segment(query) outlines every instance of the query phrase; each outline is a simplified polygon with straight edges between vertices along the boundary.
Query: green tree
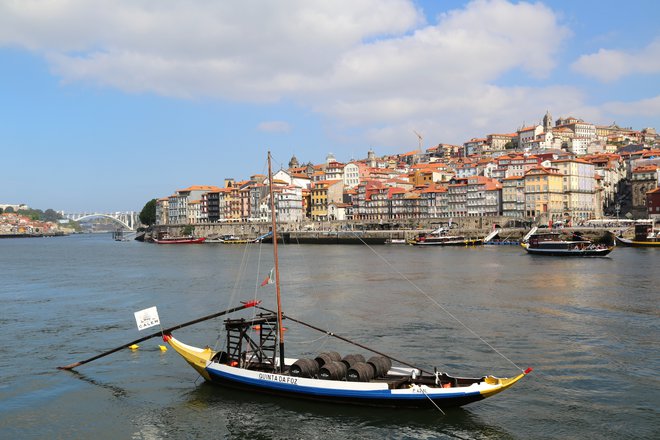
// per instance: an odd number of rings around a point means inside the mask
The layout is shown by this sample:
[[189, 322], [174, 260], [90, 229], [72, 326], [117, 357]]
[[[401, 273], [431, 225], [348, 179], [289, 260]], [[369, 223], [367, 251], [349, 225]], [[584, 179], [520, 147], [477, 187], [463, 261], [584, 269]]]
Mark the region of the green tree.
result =
[[42, 218], [45, 221], [51, 222], [55, 222], [58, 220], [62, 218], [62, 216], [54, 210], [52, 209], [45, 209], [47, 210], [43, 213]]
[[182, 236], [190, 236], [194, 235], [194, 231], [195, 229], [193, 225], [187, 225], [182, 228], [182, 233], [181, 231]]
[[139, 215], [140, 223], [150, 226], [156, 223], [156, 199], [152, 199], [145, 204], [142, 210]]

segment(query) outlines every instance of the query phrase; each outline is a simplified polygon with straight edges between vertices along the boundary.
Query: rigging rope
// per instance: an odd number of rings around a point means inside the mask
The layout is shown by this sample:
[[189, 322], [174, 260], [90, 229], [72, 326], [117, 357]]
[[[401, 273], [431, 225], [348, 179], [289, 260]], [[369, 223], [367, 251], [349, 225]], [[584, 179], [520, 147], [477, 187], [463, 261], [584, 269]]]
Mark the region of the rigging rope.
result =
[[428, 294], [394, 266], [385, 258], [377, 252], [357, 234], [354, 232], [352, 233], [389, 267], [414, 287], [417, 291], [423, 295], [431, 302], [442, 310], [449, 316], [463, 327], [474, 336], [486, 345], [492, 350], [510, 363], [519, 370], [524, 371], [523, 369], [489, 343], [454, 315], [437, 301]]

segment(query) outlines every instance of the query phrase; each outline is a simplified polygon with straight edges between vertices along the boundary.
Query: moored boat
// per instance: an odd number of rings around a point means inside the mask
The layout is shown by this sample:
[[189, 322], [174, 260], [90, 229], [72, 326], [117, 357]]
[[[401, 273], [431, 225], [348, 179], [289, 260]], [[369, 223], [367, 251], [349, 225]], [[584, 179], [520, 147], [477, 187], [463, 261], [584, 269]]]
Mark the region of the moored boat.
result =
[[608, 255], [615, 247], [601, 244], [596, 244], [579, 236], [573, 236], [570, 240], [562, 239], [560, 232], [545, 232], [531, 235], [528, 240], [521, 242], [521, 246], [530, 254], [535, 255], [554, 256], [577, 257], [600, 257]]
[[154, 243], [161, 244], [197, 244], [202, 243], [207, 239], [204, 237], [163, 237], [157, 239], [155, 238], [153, 239]]
[[653, 221], [649, 223], [647, 222], [635, 225], [635, 233], [632, 239], [625, 238], [621, 235], [613, 234], [617, 243], [623, 246], [638, 247], [656, 247], [660, 248], [660, 231], [655, 226], [655, 222]]
[[463, 235], [449, 235], [445, 228], [439, 228], [427, 234], [421, 234], [410, 243], [417, 246], [471, 246], [483, 244], [483, 239], [467, 237]]

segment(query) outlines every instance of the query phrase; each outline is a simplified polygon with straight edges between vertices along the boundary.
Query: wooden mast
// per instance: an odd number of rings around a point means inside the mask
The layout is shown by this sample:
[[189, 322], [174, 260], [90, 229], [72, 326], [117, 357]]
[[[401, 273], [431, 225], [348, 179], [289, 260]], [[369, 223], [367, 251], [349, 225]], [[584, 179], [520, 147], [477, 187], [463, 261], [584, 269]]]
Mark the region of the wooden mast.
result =
[[274, 256], [275, 282], [276, 286], [277, 308], [278, 338], [279, 336], [279, 360], [280, 372], [285, 372], [284, 351], [284, 335], [282, 323], [283, 314], [281, 305], [280, 284], [277, 241], [276, 222], [276, 215], [273, 192], [273, 179], [271, 163], [271, 154], [269, 150], [268, 155], [268, 173], [269, 185], [270, 205], [272, 224], [273, 250]]

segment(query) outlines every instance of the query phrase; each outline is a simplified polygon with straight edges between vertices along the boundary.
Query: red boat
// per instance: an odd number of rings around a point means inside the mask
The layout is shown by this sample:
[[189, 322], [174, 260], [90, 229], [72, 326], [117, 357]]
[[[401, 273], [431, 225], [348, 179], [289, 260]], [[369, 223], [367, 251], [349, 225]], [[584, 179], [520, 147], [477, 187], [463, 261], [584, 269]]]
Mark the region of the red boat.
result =
[[154, 242], [158, 244], [194, 244], [203, 243], [206, 239], [206, 237], [201, 237], [197, 238], [191, 237], [165, 237], [158, 239], [154, 239]]

